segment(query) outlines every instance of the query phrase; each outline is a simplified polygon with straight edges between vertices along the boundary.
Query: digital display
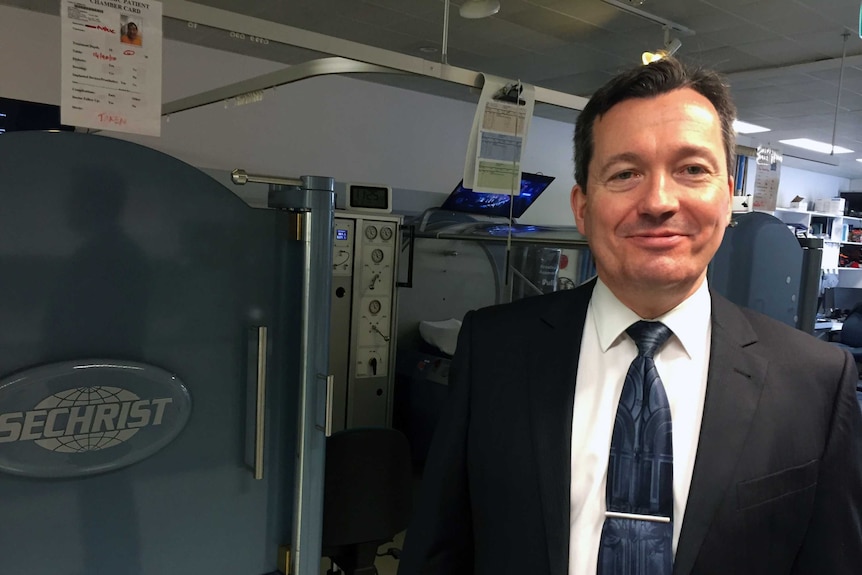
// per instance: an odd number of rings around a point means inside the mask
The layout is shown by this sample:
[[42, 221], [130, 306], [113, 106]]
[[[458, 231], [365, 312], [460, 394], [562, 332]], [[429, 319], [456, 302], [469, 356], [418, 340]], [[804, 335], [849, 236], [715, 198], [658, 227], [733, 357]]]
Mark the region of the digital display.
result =
[[346, 241], [348, 238], [348, 230], [346, 229], [336, 229], [336, 240], [342, 241]]
[[386, 210], [389, 208], [388, 201], [389, 203], [388, 189], [384, 187], [364, 186], [351, 185], [350, 188], [350, 205], [353, 207]]

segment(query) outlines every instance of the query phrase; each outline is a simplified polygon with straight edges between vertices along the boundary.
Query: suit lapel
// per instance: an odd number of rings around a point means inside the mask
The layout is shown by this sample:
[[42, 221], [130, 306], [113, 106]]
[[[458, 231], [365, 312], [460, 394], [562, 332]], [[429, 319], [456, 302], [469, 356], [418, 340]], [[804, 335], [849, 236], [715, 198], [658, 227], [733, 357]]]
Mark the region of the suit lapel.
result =
[[538, 320], [540, 333], [531, 343], [530, 358], [529, 404], [534, 447], [537, 458], [538, 473], [548, 546], [549, 560], [552, 573], [566, 573], [568, 569], [568, 554], [570, 523], [571, 444], [572, 415], [577, 367], [584, 322], [594, 281], [563, 298]]
[[767, 361], [745, 349], [757, 341], [756, 335], [741, 311], [719, 295], [712, 293], [712, 338], [707, 387], [700, 433], [690, 490], [674, 564], [674, 575], [683, 575], [691, 572], [704, 539], [717, 509], [730, 487], [735, 467], [760, 399]]

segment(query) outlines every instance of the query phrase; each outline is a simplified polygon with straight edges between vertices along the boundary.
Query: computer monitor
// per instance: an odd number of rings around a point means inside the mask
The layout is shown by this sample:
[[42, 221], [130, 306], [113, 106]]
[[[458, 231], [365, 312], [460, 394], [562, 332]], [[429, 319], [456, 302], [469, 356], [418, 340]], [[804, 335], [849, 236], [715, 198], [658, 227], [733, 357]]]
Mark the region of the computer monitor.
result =
[[521, 181], [520, 194], [515, 196], [507, 194], [476, 192], [464, 187], [463, 179], [450, 194], [440, 209], [482, 215], [508, 218], [510, 214], [510, 201], [512, 201], [511, 212], [511, 217], [515, 219], [521, 217], [524, 213], [548, 187], [554, 181], [555, 177], [532, 173], [523, 172]]
[[859, 217], [862, 213], [862, 192], [841, 192], [840, 197], [845, 199], [845, 214], [854, 217]]
[[54, 130], [73, 131], [74, 127], [60, 124], [60, 106], [44, 104], [0, 97], [0, 134], [7, 132], [34, 130]]

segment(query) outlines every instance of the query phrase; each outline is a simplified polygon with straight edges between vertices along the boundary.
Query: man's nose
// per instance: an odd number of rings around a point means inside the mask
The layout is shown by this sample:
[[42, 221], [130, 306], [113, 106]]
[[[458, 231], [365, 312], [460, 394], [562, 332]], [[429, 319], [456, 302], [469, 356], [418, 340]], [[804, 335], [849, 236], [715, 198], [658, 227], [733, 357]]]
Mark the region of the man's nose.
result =
[[679, 208], [679, 193], [678, 186], [673, 177], [664, 173], [658, 172], [648, 176], [642, 189], [643, 193], [640, 203], [640, 212], [646, 215], [660, 216], [676, 212]]

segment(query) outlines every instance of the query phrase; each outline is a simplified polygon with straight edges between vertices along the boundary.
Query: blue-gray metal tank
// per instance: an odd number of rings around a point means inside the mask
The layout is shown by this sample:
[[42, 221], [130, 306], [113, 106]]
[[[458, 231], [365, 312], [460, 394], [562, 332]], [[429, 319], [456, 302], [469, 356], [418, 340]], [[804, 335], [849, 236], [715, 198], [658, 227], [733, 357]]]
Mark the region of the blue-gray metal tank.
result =
[[805, 284], [803, 280], [804, 262], [806, 254], [795, 236], [781, 220], [762, 212], [741, 213], [733, 216], [734, 225], [727, 229], [722, 243], [710, 266], [709, 279], [711, 288], [739, 305], [758, 311], [794, 327], [799, 327], [800, 297], [805, 297], [805, 301], [809, 301], [806, 291], [801, 289]]
[[[291, 224], [288, 211], [252, 209], [218, 182], [187, 164], [156, 151], [113, 138], [83, 134], [22, 132], [0, 135], [0, 257], [4, 267], [0, 290], [0, 377], [34, 366], [81, 358], [100, 358], [149, 364], [176, 374], [188, 388], [192, 403], [189, 421], [176, 439], [151, 456], [129, 466], [86, 477], [44, 480], [0, 472], [0, 571], [5, 574], [30, 573], [161, 575], [196, 573], [259, 574], [276, 570], [278, 545], [290, 541], [296, 463], [303, 263], [301, 243], [285, 246]], [[271, 329], [263, 480], [256, 480], [245, 464], [244, 442], [248, 426], [245, 416], [248, 329], [260, 325]], [[324, 220], [318, 227], [322, 254], [328, 253], [330, 205], [320, 205]], [[0, 413], [21, 411], [5, 391], [0, 388]], [[309, 370], [326, 373], [326, 352], [309, 360]], [[327, 337], [312, 338], [310, 353], [326, 348]], [[316, 264], [325, 282], [329, 273], [326, 261]], [[317, 199], [331, 205], [331, 193]], [[102, 451], [126, 449], [125, 443]], [[87, 452], [71, 456], [96, 457]]]

